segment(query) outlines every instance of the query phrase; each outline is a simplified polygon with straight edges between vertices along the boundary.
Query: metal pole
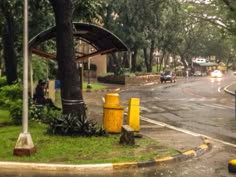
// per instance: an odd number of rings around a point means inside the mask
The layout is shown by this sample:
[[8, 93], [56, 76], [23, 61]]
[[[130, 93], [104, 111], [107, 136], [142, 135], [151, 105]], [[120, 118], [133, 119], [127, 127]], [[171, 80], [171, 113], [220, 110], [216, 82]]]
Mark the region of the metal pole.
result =
[[88, 85], [90, 85], [90, 56], [88, 59]]
[[36, 149], [33, 143], [30, 133], [28, 133], [28, 0], [24, 0], [24, 24], [23, 29], [24, 27], [23, 34], [24, 35], [23, 42], [23, 57], [24, 61], [23, 66], [23, 100], [22, 119], [22, 132], [19, 136], [14, 149], [13, 154], [18, 156], [31, 155], [31, 154], [36, 152]]
[[29, 54], [29, 64], [30, 72], [29, 70], [30, 74], [30, 91], [31, 95], [30, 95], [33, 100], [34, 89], [34, 85], [33, 82], [34, 84], [33, 79], [33, 73], [32, 58], [32, 52], [30, 49]]
[[24, 31], [23, 48], [23, 56], [24, 60], [23, 69], [23, 107], [22, 128], [23, 126], [22, 132], [24, 133], [28, 133], [28, 0], [24, 0]]

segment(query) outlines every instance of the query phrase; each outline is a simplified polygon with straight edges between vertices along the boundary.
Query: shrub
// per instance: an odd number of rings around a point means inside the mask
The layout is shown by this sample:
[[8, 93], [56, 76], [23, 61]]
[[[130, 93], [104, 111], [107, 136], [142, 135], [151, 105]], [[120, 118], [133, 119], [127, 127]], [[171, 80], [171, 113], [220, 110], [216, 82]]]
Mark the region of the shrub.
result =
[[106, 134], [105, 130], [101, 127], [99, 127], [95, 121], [88, 120], [85, 115], [81, 115], [78, 113], [73, 113], [75, 114], [71, 114], [61, 115], [57, 117], [50, 119], [48, 130], [48, 133], [53, 134], [60, 135], [64, 135], [75, 136], [73, 135], [82, 136], [101, 136]]
[[10, 85], [4, 86], [0, 88], [0, 105], [8, 107], [10, 106], [9, 103], [14, 102], [14, 101], [22, 98], [22, 86], [21, 88], [20, 84], [13, 84], [15, 85]]
[[34, 104], [33, 103], [31, 100], [29, 107], [29, 113], [30, 117], [29, 118], [33, 120], [36, 120], [44, 122], [46, 121], [46, 115], [48, 111], [46, 106], [42, 105], [38, 105]]
[[9, 107], [10, 115], [14, 124], [18, 125], [22, 123], [22, 101], [23, 100], [19, 99], [13, 102], [8, 103], [9, 105]]
[[125, 83], [125, 77], [124, 75], [120, 76], [112, 75], [108, 75], [106, 76], [101, 76], [97, 77], [97, 80], [100, 82], [114, 84], [119, 84], [124, 85]]
[[0, 77], [0, 87], [7, 85], [7, 82], [6, 77]]

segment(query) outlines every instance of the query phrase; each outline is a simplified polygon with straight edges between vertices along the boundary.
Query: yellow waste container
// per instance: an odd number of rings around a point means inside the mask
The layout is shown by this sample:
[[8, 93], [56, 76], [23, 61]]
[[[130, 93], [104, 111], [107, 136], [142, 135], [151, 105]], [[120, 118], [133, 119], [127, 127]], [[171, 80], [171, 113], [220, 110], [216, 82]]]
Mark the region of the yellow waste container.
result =
[[109, 93], [105, 95], [105, 103], [106, 105], [110, 104], [115, 105], [119, 105], [119, 94], [115, 93]]
[[138, 98], [131, 98], [130, 100], [128, 112], [128, 124], [133, 130], [138, 132], [139, 130], [140, 132], [140, 108], [139, 110], [140, 104], [140, 99]]
[[103, 107], [103, 125], [105, 130], [110, 133], [120, 133], [123, 122], [123, 120], [124, 106], [120, 105], [119, 104], [119, 95], [116, 93], [110, 93], [105, 95], [105, 103]]

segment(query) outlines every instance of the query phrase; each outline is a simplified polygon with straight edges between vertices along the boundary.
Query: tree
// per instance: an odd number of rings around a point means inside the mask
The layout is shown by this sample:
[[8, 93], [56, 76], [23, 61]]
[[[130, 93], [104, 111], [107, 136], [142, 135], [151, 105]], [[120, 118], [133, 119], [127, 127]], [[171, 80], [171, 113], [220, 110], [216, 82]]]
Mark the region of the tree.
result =
[[16, 41], [16, 33], [14, 32], [15, 28], [15, 24], [17, 24], [15, 18], [13, 18], [17, 15], [12, 12], [14, 12], [12, 7], [16, 6], [14, 5], [22, 6], [18, 3], [20, 2], [12, 2], [5, 0], [7, 1], [0, 1], [0, 11], [4, 18], [3, 25], [2, 33], [3, 51], [3, 55], [5, 66], [5, 70], [8, 84], [12, 84], [16, 82], [17, 80], [17, 56], [15, 48], [15, 44], [14, 41]]
[[80, 77], [76, 65], [74, 53], [73, 27], [72, 22], [72, 0], [49, 0], [53, 8], [55, 16], [57, 34], [56, 35], [56, 41], [57, 55], [56, 57], [58, 62], [59, 78], [61, 82], [61, 93], [63, 112], [65, 114], [74, 113], [78, 113], [83, 117], [85, 113], [85, 106], [83, 101], [82, 94], [80, 87]]

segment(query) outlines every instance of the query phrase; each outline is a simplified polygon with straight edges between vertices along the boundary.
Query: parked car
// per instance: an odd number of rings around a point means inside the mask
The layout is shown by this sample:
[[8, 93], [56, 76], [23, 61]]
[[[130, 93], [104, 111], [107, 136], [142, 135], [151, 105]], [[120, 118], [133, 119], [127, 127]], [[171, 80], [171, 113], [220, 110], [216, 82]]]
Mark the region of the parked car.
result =
[[211, 72], [211, 77], [213, 77], [218, 78], [223, 76], [223, 73], [219, 70], [215, 70]]
[[160, 78], [160, 82], [162, 83], [168, 81], [172, 82], [176, 82], [176, 77], [175, 73], [174, 73], [170, 71], [165, 71], [167, 72], [161, 73]]

